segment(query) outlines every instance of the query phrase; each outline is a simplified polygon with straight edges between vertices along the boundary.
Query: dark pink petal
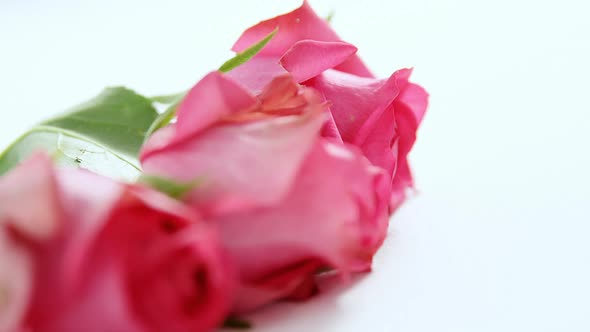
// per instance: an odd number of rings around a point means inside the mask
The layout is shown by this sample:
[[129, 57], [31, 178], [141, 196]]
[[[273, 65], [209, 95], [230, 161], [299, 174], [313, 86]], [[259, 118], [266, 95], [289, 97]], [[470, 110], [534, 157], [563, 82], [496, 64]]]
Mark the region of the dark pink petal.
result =
[[360, 77], [334, 70], [328, 70], [321, 75], [305, 83], [321, 92], [326, 100], [331, 104], [330, 109], [343, 140], [358, 145], [363, 139], [361, 129], [369, 120], [372, 124], [378, 121], [379, 116], [393, 101], [399, 93], [398, 80], [395, 73], [390, 79], [386, 80]]
[[141, 149], [139, 158], [142, 160], [150, 155], [150, 154], [160, 150], [172, 143], [176, 133], [176, 126], [174, 123], [169, 125], [154, 132], [144, 144]]
[[[126, 286], [120, 277], [121, 273], [120, 267], [116, 266], [112, 261], [109, 265], [99, 261], [92, 262], [102, 267], [89, 276], [83, 281], [87, 286], [84, 291], [77, 294], [75, 305], [68, 306], [65, 313], [53, 315], [49, 321], [34, 324], [36, 332], [116, 332], [120, 331], [131, 332], [141, 332], [150, 331], [149, 327], [142, 324], [141, 320], [133, 314], [129, 305], [129, 301], [126, 296]], [[58, 287], [68, 287], [69, 285], [64, 284]]]
[[413, 186], [412, 176], [407, 157], [416, 139], [416, 133], [424, 115], [428, 104], [428, 93], [420, 86], [410, 82], [402, 91], [400, 95], [396, 100], [394, 104], [395, 115], [399, 136], [399, 146], [398, 157], [400, 161], [397, 168], [395, 177], [393, 181], [393, 191], [398, 197], [392, 197], [392, 207], [397, 207], [399, 201], [403, 199], [405, 188]]
[[317, 292], [317, 286], [314, 279], [316, 273], [322, 265], [320, 261], [312, 259], [301, 263], [297, 263], [279, 269], [261, 279], [249, 282], [244, 280], [238, 292], [239, 296], [234, 305], [234, 312], [246, 312], [270, 303], [277, 299], [282, 298], [294, 300], [300, 300], [308, 298]]
[[[76, 288], [78, 284], [90, 282], [80, 274], [80, 265], [87, 262], [87, 249], [96, 239], [103, 228], [113, 206], [120, 197], [123, 187], [107, 179], [83, 170], [65, 169], [58, 171], [52, 169], [58, 190], [54, 197], [59, 197], [60, 207], [63, 212], [60, 218], [61, 228], [59, 232], [41, 243], [35, 249], [34, 254], [36, 258], [36, 288], [33, 300], [27, 316], [27, 323], [40, 331], [74, 331], [68, 328], [75, 323], [69, 315], [73, 302], [81, 300]], [[43, 194], [32, 192], [28, 193], [28, 198]], [[43, 214], [39, 214], [37, 218], [42, 218]], [[113, 293], [113, 302], [117, 298]]]
[[334, 120], [332, 113], [328, 111], [328, 120], [322, 129], [321, 135], [325, 138], [333, 140], [335, 142], [339, 143], [343, 143], [343, 140]]
[[[330, 42], [342, 41], [339, 37], [331, 28], [326, 20], [318, 16], [309, 5], [307, 1], [304, 1], [303, 5], [297, 9], [289, 13], [267, 20], [261, 22], [246, 30], [232, 48], [233, 51], [240, 52], [261, 40], [278, 27], [278, 31], [271, 41], [267, 44], [259, 54], [265, 56], [273, 56], [279, 58], [296, 43], [302, 40], [312, 40]], [[336, 69], [363, 77], [373, 77], [368, 69], [357, 56], [351, 56], [350, 58], [339, 65]], [[307, 61], [314, 61], [318, 59], [310, 59]]]
[[[218, 326], [227, 314], [231, 305], [235, 276], [223, 257], [217, 235], [203, 223], [193, 210], [179, 202], [146, 188], [119, 183], [83, 170], [63, 169], [55, 170], [47, 158], [38, 155], [0, 179], [0, 192], [15, 189], [15, 183], [22, 183], [22, 189], [12, 191], [16, 196], [12, 202], [33, 202], [35, 206], [25, 213], [16, 213], [16, 207], [2, 206], [0, 222], [0, 331], [76, 332], [81, 331], [99, 332], [188, 331], [208, 331]], [[41, 222], [54, 219], [58, 227], [50, 232], [40, 223], [40, 232], [29, 231], [33, 221]], [[199, 291], [197, 310], [182, 310], [186, 304], [192, 305], [197, 287]], [[189, 280], [195, 288], [183, 288], [181, 280]], [[36, 208], [41, 201], [47, 210]]]
[[218, 246], [215, 235], [208, 229], [200, 227], [190, 227], [171, 236], [175, 239], [154, 246], [130, 262], [132, 278], [128, 282], [135, 301], [134, 307], [138, 315], [147, 319], [152, 330], [176, 332], [193, 331], [213, 331], [225, 317], [230, 308], [233, 297], [233, 284], [234, 276], [221, 255], [221, 250]]
[[405, 189], [413, 184], [407, 160], [407, 156], [415, 140], [416, 131], [426, 109], [428, 96], [424, 89], [408, 81], [411, 70], [403, 69], [396, 72], [388, 80], [371, 79], [363, 78], [333, 70], [329, 70], [304, 83], [319, 90], [331, 105], [330, 110], [333, 116], [335, 124], [343, 140], [361, 147], [362, 151], [373, 164], [382, 168], [392, 177], [392, 208], [396, 207], [403, 201]]
[[329, 69], [333, 68], [345, 61], [352, 55], [356, 53], [357, 49], [355, 46], [344, 42], [324, 42], [312, 40], [302, 40], [294, 44], [280, 59], [280, 63], [285, 69], [291, 73], [296, 81], [302, 82], [314, 77]]

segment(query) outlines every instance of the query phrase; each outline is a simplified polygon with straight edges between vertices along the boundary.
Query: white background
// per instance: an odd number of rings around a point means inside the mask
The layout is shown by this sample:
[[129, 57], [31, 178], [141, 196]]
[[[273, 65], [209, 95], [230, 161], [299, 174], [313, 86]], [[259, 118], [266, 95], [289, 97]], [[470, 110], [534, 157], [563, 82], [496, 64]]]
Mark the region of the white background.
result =
[[[504, 0], [487, 1], [447, 0], [377, 1], [312, 0], [311, 4], [323, 16], [334, 10], [333, 25], [344, 39], [357, 45], [361, 56], [376, 73], [385, 77], [398, 67], [415, 66], [414, 78], [431, 92], [431, 104], [412, 157], [419, 193], [393, 217], [389, 238], [376, 259], [374, 272], [342, 290], [330, 290], [304, 305], [284, 305], [256, 314], [257, 331], [400, 331], [590, 331], [590, 159], [588, 145], [590, 141], [590, 8], [586, 1]], [[183, 91], [230, 56], [228, 49], [244, 28], [264, 19], [297, 7], [300, 1], [134, 1], [0, 0], [0, 145], [5, 146], [31, 124], [95, 95], [106, 85], [127, 85], [148, 96]]]

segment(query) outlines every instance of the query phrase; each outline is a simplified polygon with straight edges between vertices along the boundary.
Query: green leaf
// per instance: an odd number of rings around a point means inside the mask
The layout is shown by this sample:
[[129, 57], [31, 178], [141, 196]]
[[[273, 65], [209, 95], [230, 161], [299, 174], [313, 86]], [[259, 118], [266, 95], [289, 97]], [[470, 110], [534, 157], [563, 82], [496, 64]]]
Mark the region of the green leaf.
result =
[[76, 133], [124, 155], [135, 159], [140, 150], [146, 131], [158, 115], [150, 100], [126, 88], [118, 87], [105, 89], [99, 96], [70, 110], [62, 116], [45, 121], [41, 125]]
[[173, 198], [178, 199], [182, 199], [184, 195], [188, 193], [192, 190], [199, 185], [200, 181], [198, 179], [188, 182], [179, 182], [168, 178], [157, 176], [144, 174], [139, 178], [138, 182], [144, 184]]
[[274, 36], [278, 32], [278, 27], [269, 34], [257, 43], [251, 46], [242, 52], [238, 53], [232, 58], [224, 63], [219, 69], [219, 71], [224, 72], [228, 72], [251, 59], [253, 57], [266, 46], [266, 45]]
[[84, 168], [100, 174], [124, 180], [134, 180], [140, 173], [137, 157], [147, 130], [156, 117], [157, 113], [150, 100], [128, 89], [122, 87], [106, 88], [99, 96], [80, 105], [57, 117], [43, 122], [21, 136], [0, 155], [0, 174], [7, 172], [35, 151], [42, 150], [50, 154], [58, 164]]
[[167, 108], [166, 111], [158, 115], [157, 117], [150, 126], [147, 131], [145, 135], [144, 142], [156, 131], [166, 126], [173, 120], [176, 115], [177, 108], [182, 98], [180, 100], [174, 103]]
[[328, 23], [332, 23], [333, 18], [335, 13], [334, 11], [331, 11], [327, 16], [325, 19]]
[[154, 96], [150, 98], [153, 102], [155, 102], [163, 104], [170, 104], [177, 103], [181, 100], [183, 99], [187, 92], [179, 92], [181, 93], [177, 93], [168, 95]]
[[253, 325], [248, 321], [244, 319], [236, 317], [228, 317], [224, 322], [223, 327], [235, 329], [250, 329]]

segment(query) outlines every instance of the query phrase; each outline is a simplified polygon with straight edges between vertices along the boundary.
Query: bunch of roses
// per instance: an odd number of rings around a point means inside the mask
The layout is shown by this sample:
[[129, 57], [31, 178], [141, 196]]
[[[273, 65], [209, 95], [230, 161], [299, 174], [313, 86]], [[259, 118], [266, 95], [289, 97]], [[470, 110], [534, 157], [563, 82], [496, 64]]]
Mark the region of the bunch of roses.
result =
[[232, 50], [240, 52], [278, 27], [278, 34], [254, 58], [229, 73], [211, 72], [193, 87], [179, 105], [176, 122], [156, 132], [144, 145], [140, 157], [144, 173], [184, 181], [199, 179], [199, 183], [179, 201], [140, 184], [125, 184], [82, 170], [56, 168], [45, 154], [37, 154], [0, 179], [0, 331], [116, 331], [208, 331], [219, 326], [230, 315], [244, 313], [278, 300], [308, 298], [316, 292], [317, 273], [329, 269], [343, 275], [370, 270], [372, 258], [384, 239], [390, 214], [399, 206], [412, 179], [406, 158], [427, 105], [427, 94], [421, 87], [409, 82], [410, 69], [399, 70], [387, 79], [376, 79], [356, 55], [356, 47], [340, 40], [323, 18], [319, 18], [306, 3], [293, 12], [259, 23], [245, 31]]

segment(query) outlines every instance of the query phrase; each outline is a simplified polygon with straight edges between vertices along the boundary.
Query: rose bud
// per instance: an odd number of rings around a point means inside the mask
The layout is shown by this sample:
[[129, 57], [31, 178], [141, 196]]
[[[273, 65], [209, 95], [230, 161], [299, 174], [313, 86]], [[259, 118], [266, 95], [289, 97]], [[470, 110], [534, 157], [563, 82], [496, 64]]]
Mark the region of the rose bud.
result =
[[288, 72], [301, 84], [315, 88], [329, 104], [329, 119], [323, 130], [323, 136], [358, 146], [372, 164], [385, 170], [390, 179], [391, 211], [398, 207], [405, 198], [406, 189], [414, 185], [407, 157], [416, 139], [416, 132], [426, 110], [429, 96], [423, 88], [409, 81], [411, 70], [403, 69], [396, 72], [387, 79], [377, 79], [356, 54], [357, 48], [343, 41], [332, 29], [327, 21], [316, 14], [305, 0], [301, 7], [291, 12], [259, 23], [246, 30], [231, 49], [240, 52], [278, 27], [274, 37], [253, 59], [228, 74], [252, 91], [257, 92], [275, 76]]

